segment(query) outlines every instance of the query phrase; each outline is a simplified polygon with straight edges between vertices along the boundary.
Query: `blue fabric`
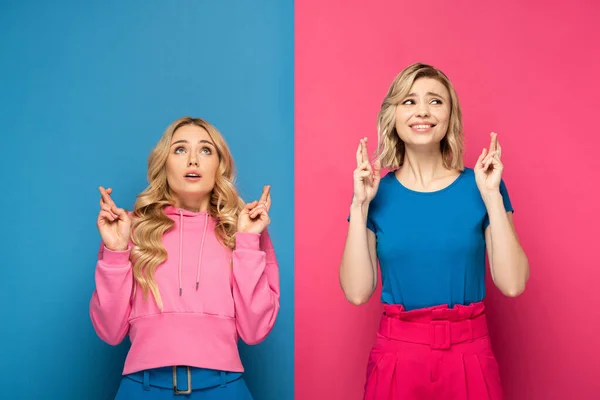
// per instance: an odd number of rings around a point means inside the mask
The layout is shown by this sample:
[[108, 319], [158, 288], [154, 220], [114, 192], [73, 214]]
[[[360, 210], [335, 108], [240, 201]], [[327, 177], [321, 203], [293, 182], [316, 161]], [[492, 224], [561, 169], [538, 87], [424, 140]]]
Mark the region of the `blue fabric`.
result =
[[[192, 393], [187, 395], [175, 394], [173, 388], [172, 367], [167, 367], [147, 370], [132, 374], [123, 376], [115, 400], [134, 400], [138, 399], [149, 400], [183, 399], [204, 400], [253, 400], [241, 373], [235, 373], [199, 368], [191, 368], [192, 382]], [[177, 386], [180, 391], [187, 391], [187, 372], [185, 367], [177, 367]]]
[[[369, 208], [367, 227], [377, 235], [377, 251], [382, 277], [382, 302], [388, 304], [401, 304], [408, 310], [446, 304], [451, 307], [457, 304], [465, 305], [483, 300], [485, 296], [486, 249], [484, 232], [489, 224], [487, 212], [476, 183], [473, 169], [466, 168], [452, 184], [441, 190], [433, 192], [419, 192], [408, 189], [399, 182], [392, 171], [381, 179], [378, 191]], [[506, 185], [502, 180], [500, 189], [506, 211], [513, 211]]]

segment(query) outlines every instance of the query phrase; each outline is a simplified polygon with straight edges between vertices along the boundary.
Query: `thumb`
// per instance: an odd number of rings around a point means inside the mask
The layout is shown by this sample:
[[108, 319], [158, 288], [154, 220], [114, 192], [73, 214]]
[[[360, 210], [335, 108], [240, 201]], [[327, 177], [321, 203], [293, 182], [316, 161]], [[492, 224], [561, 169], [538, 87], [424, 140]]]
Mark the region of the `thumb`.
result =
[[125, 209], [121, 208], [116, 208], [115, 211], [120, 220], [126, 220], [128, 216], [127, 212]]
[[381, 162], [378, 158], [374, 163], [373, 165], [374, 173], [378, 175], [380, 174], [381, 168]]
[[380, 160], [376, 160], [373, 166], [373, 173], [375, 180], [379, 180], [381, 172], [381, 162]]
[[482, 151], [482, 152], [478, 158], [476, 164], [476, 168], [480, 168], [483, 166], [482, 164], [485, 157], [487, 153], [487, 149], [485, 147]]

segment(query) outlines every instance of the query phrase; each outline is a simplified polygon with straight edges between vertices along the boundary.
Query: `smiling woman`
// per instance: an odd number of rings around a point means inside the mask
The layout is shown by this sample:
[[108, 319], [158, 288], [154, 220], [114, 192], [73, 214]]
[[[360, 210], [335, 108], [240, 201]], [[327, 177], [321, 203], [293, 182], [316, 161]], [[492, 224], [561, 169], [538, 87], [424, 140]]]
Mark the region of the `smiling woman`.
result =
[[173, 122], [167, 129], [151, 153], [148, 162], [148, 186], [138, 197], [131, 215], [116, 205], [111, 198], [112, 190], [100, 187], [101, 197], [97, 223], [102, 239], [96, 270], [96, 287], [90, 303], [90, 316], [98, 337], [115, 346], [129, 334], [131, 344], [116, 399], [169, 398], [174, 394], [191, 394], [193, 398], [205, 398], [252, 399], [242, 377], [243, 368], [237, 346], [238, 336], [248, 344], [260, 343], [271, 331], [279, 311], [279, 278], [278, 265], [267, 229], [271, 202], [269, 185], [265, 187], [260, 200], [244, 205], [234, 185], [234, 163], [226, 142], [216, 128], [202, 119], [185, 117]]
[[[486, 267], [484, 259], [487, 251], [493, 283], [507, 296], [516, 297], [524, 290], [529, 274], [528, 260], [519, 242], [512, 221], [513, 208], [502, 177], [501, 151], [496, 134], [492, 134], [489, 150], [483, 150], [474, 168], [465, 168], [463, 163], [462, 112], [453, 85], [443, 72], [429, 65], [417, 63], [406, 67], [392, 83], [383, 101], [378, 118], [379, 145], [377, 158], [372, 166], [368, 155], [366, 138], [361, 139], [357, 150], [353, 200], [350, 209], [350, 222], [340, 269], [340, 280], [346, 298], [356, 306], [367, 302], [376, 289], [378, 265], [382, 276], [381, 302], [385, 305], [379, 331], [368, 361], [365, 388], [365, 400], [457, 398], [499, 399], [503, 396], [498, 368], [489, 337], [484, 304]], [[381, 168], [391, 169], [381, 178]]]

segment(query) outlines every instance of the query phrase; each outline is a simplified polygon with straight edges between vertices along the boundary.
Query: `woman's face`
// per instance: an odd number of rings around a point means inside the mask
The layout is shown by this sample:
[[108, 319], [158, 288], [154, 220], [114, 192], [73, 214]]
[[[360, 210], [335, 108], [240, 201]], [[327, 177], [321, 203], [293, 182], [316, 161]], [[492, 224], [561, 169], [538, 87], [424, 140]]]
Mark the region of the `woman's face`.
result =
[[395, 114], [396, 130], [400, 138], [407, 147], [424, 146], [438, 146], [447, 133], [450, 117], [450, 94], [444, 85], [436, 79], [428, 78], [419, 78], [414, 83], [408, 95], [397, 105]]
[[178, 128], [173, 135], [166, 164], [167, 181], [171, 192], [177, 203], [181, 204], [205, 198], [209, 199], [214, 186], [219, 164], [219, 158], [215, 144], [206, 130], [196, 125], [190, 124]]

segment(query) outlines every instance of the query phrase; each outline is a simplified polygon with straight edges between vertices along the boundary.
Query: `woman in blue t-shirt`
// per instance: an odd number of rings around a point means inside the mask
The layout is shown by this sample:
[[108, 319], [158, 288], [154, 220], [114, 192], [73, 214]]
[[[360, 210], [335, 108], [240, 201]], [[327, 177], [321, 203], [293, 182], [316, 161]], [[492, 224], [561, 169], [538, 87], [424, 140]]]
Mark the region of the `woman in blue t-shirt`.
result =
[[[452, 84], [443, 72], [429, 65], [413, 64], [400, 73], [391, 84], [378, 116], [378, 157], [372, 165], [369, 159], [366, 138], [361, 139], [356, 155], [357, 167], [354, 173], [354, 195], [350, 210], [350, 221], [340, 272], [341, 285], [348, 300], [357, 305], [365, 303], [376, 289], [378, 262], [381, 270], [384, 311], [375, 343], [369, 358], [364, 397], [369, 400], [406, 399], [501, 399], [503, 395], [496, 361], [490, 344], [483, 303], [485, 294], [486, 250], [494, 283], [504, 295], [514, 297], [523, 292], [529, 276], [529, 265], [514, 228], [512, 216], [513, 209], [502, 175], [502, 151], [496, 134], [492, 133], [489, 149], [483, 149], [473, 169], [463, 166], [463, 140], [461, 107]], [[381, 168], [391, 171], [381, 178]]]

